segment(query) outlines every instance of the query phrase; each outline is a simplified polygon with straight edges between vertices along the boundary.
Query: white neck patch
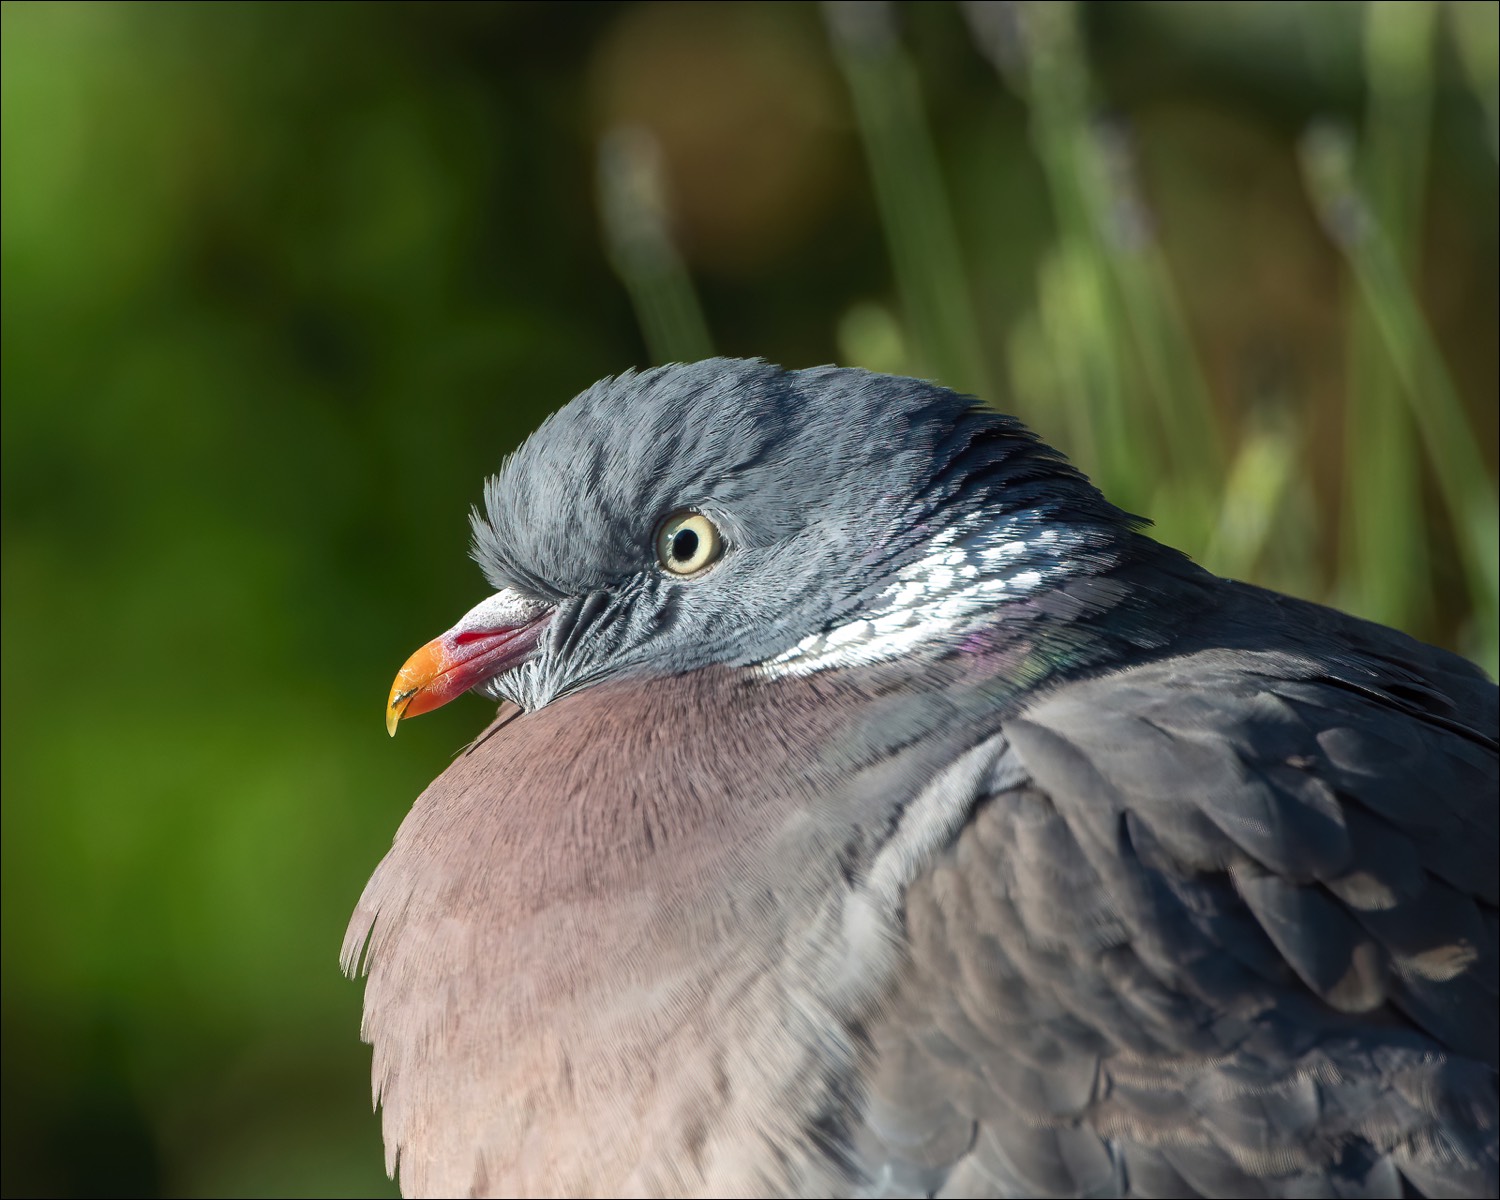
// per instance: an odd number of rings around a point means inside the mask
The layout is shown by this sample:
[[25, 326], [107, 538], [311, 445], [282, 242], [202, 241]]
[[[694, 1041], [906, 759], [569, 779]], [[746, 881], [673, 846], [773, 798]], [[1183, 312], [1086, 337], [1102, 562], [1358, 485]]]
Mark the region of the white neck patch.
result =
[[758, 670], [769, 676], [803, 675], [831, 668], [862, 665], [900, 656], [927, 642], [960, 638], [997, 605], [1037, 591], [1081, 571], [1074, 554], [1086, 548], [1085, 536], [1045, 525], [1041, 513], [1025, 509], [988, 525], [948, 528], [932, 539], [924, 556], [905, 567], [863, 616], [804, 638], [793, 647], [759, 665]]

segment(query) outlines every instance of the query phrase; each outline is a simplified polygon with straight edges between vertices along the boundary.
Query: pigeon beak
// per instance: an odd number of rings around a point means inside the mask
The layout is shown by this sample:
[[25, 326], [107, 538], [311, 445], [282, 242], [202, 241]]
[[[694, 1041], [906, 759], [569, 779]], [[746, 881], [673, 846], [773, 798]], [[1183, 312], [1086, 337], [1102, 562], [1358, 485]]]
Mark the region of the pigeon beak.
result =
[[465, 692], [524, 661], [535, 646], [553, 609], [507, 588], [472, 608], [454, 627], [414, 652], [398, 672], [386, 706], [386, 728], [393, 737], [401, 720], [436, 709]]

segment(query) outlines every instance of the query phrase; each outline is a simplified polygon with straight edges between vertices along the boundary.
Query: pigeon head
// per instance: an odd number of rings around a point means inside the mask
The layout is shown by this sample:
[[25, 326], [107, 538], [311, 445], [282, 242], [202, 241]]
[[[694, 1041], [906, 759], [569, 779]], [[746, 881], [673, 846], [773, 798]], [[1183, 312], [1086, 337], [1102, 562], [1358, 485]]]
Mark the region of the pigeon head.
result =
[[1117, 540], [1128, 521], [1055, 453], [1013, 420], [978, 408], [973, 400], [921, 381], [830, 367], [788, 372], [761, 361], [717, 359], [606, 378], [546, 420], [487, 483], [483, 510], [472, 514], [474, 556], [496, 593], [410, 659], [392, 687], [387, 727], [472, 689], [532, 709], [570, 692], [616, 677], [672, 675], [713, 665], [811, 667], [864, 644], [916, 645], [975, 606], [1021, 596]]

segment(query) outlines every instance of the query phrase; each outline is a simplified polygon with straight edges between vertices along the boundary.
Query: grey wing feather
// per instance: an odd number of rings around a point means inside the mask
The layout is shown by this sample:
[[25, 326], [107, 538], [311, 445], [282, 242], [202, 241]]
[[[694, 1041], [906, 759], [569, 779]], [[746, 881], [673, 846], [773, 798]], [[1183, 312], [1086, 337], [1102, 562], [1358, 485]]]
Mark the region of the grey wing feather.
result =
[[1335, 663], [1327, 655], [1205, 651], [1058, 687], [1005, 720], [994, 773], [1011, 784], [979, 798], [963, 831], [908, 888], [904, 914], [910, 961], [891, 1002], [870, 1030], [875, 1062], [854, 1144], [875, 1193], [971, 1196], [1309, 1196], [1496, 1195], [1497, 1184], [1496, 688], [1447, 656], [1404, 665], [1407, 640], [1359, 646]]

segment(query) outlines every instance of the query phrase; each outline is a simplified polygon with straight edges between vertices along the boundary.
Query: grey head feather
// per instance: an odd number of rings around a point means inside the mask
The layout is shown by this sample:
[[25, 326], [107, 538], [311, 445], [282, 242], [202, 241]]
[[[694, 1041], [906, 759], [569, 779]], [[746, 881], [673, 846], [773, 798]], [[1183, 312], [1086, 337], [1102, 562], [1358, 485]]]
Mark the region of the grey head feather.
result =
[[[716, 359], [623, 374], [596, 384], [546, 420], [486, 485], [484, 511], [473, 513], [474, 556], [492, 586], [513, 589], [558, 606], [540, 653], [523, 667], [492, 682], [489, 690], [529, 708], [603, 679], [633, 674], [671, 675], [705, 666], [762, 663], [865, 609], [939, 533], [979, 514], [1026, 510], [1036, 524], [1094, 531], [1092, 542], [1107, 547], [1130, 537], [1130, 522], [1059, 456], [1013, 420], [979, 408], [974, 400], [922, 381], [829, 367], [789, 372], [759, 360]], [[653, 540], [662, 519], [683, 508], [700, 511], [716, 523], [727, 545], [722, 561], [692, 580], [670, 577], [657, 567]]]

